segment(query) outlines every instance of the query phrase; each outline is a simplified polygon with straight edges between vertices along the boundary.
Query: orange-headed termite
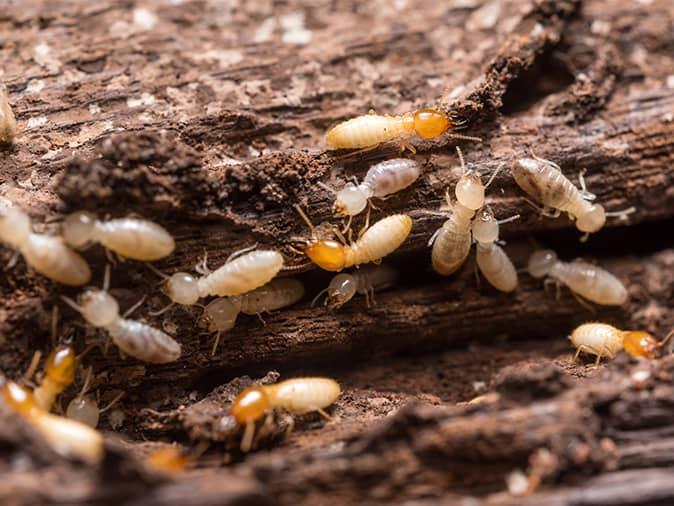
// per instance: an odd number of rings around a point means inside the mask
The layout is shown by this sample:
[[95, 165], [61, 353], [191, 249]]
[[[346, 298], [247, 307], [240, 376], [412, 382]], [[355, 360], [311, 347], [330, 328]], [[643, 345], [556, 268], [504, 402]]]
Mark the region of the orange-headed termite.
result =
[[324, 270], [338, 272], [346, 268], [372, 262], [376, 263], [400, 247], [407, 238], [412, 228], [412, 220], [408, 215], [402, 214], [391, 215], [380, 220], [365, 230], [359, 239], [349, 245], [343, 244], [334, 240], [321, 237], [315, 233], [316, 229], [306, 215], [299, 206], [294, 206], [312, 231], [312, 236], [304, 246], [304, 252], [309, 259]]
[[659, 349], [674, 335], [674, 331], [670, 332], [662, 341], [658, 341], [650, 334], [644, 331], [620, 330], [613, 326], [601, 323], [586, 323], [577, 327], [569, 337], [573, 345], [577, 349], [574, 361], [581, 352], [596, 356], [596, 364], [598, 364], [601, 358], [613, 358], [622, 348], [633, 357], [655, 358]]
[[499, 224], [519, 218], [519, 214], [500, 222], [496, 220], [491, 209], [487, 206], [481, 210], [473, 221], [472, 228], [473, 239], [477, 242], [476, 255], [476, 262], [482, 274], [492, 286], [503, 292], [511, 292], [517, 287], [518, 281], [517, 273], [510, 259], [501, 246], [497, 244], [499, 236]]
[[162, 227], [151, 221], [131, 217], [101, 221], [92, 214], [82, 211], [69, 214], [61, 225], [64, 239], [71, 247], [82, 248], [94, 242], [98, 242], [108, 249], [125, 258], [143, 261], [151, 261], [163, 258], [171, 254], [175, 248], [174, 238]]
[[327, 293], [325, 305], [332, 309], [339, 308], [353, 298], [356, 293], [365, 295], [367, 307], [374, 302], [374, 296], [375, 290], [382, 290], [394, 285], [397, 279], [397, 271], [386, 265], [368, 265], [350, 273], [340, 273], [333, 277], [328, 287], [320, 292], [314, 299], [313, 304], [319, 299], [322, 294]]
[[48, 413], [38, 405], [32, 393], [27, 389], [12, 381], [6, 380], [1, 388], [2, 396], [7, 405], [21, 416], [41, 434], [54, 451], [68, 458], [77, 458], [93, 464], [101, 460], [103, 453], [103, 439], [99, 433], [86, 425], [70, 419]]
[[57, 396], [60, 394], [74, 382], [77, 365], [77, 356], [73, 347], [67, 344], [63, 344], [54, 349], [47, 358], [44, 367], [44, 375], [39, 385], [33, 392], [35, 402], [42, 409], [46, 411], [50, 411]]
[[8, 100], [6, 88], [4, 85], [0, 84], [0, 144], [10, 145], [13, 143], [17, 130], [16, 120]]
[[170, 336], [158, 329], [140, 322], [120, 317], [118, 302], [108, 293], [110, 269], [106, 266], [103, 290], [89, 289], [80, 296], [79, 304], [69, 298], [61, 296], [65, 302], [79, 312], [89, 324], [106, 330], [114, 342], [124, 353], [146, 362], [153, 363], [166, 363], [176, 361], [181, 356], [181, 345]]
[[61, 237], [42, 234], [32, 233], [30, 219], [27, 214], [15, 207], [0, 208], [0, 242], [4, 242], [22, 254], [27, 264], [38, 272], [53, 280], [66, 285], [79, 286], [88, 283], [91, 277], [89, 266], [85, 260], [66, 245]]
[[621, 305], [627, 301], [628, 293], [622, 282], [612, 274], [597, 266], [578, 259], [568, 263], [560, 261], [553, 250], [537, 250], [531, 256], [528, 263], [528, 273], [535, 278], [550, 277], [546, 282], [550, 281], [564, 284], [574, 293], [583, 298], [601, 305]]
[[292, 414], [298, 415], [316, 411], [326, 418], [330, 418], [324, 410], [336, 401], [341, 392], [339, 384], [330, 378], [314, 377], [304, 377], [291, 379], [270, 385], [251, 386], [243, 390], [235, 399], [232, 404], [231, 413], [238, 424], [245, 427], [244, 435], [241, 444], [241, 450], [246, 453], [252, 446], [256, 422], [264, 416], [274, 410], [284, 410]]
[[[573, 219], [578, 230], [585, 233], [582, 240], [586, 239], [590, 233], [598, 232], [605, 224], [607, 216], [624, 217], [635, 211], [634, 207], [616, 212], [606, 212], [601, 204], [594, 204], [595, 195], [587, 191], [582, 172], [579, 177], [581, 186], [580, 190], [563, 174], [559, 166], [548, 160], [535, 157], [516, 160], [511, 167], [511, 173], [519, 186], [536, 201], [542, 203], [544, 207], [542, 212], [553, 217], [559, 216], [560, 212], [565, 212]], [[553, 209], [554, 213], [549, 213], [548, 209]]]

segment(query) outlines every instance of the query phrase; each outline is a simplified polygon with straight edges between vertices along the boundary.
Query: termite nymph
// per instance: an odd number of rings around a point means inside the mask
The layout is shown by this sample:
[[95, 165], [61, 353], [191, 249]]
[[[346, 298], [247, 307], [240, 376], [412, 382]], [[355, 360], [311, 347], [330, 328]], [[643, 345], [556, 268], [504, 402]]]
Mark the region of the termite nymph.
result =
[[220, 334], [232, 329], [240, 312], [249, 315], [257, 315], [261, 318], [262, 313], [275, 311], [289, 306], [299, 301], [304, 296], [304, 285], [299, 281], [292, 278], [277, 278], [258, 288], [239, 296], [215, 298], [205, 308], [200, 321], [208, 327], [209, 332], [217, 332], [216, 338], [211, 355], [214, 355], [219, 343]]
[[61, 237], [32, 233], [30, 219], [27, 214], [15, 207], [0, 208], [0, 242], [4, 242], [22, 254], [27, 264], [38, 272], [53, 280], [66, 285], [79, 286], [88, 283], [91, 277], [89, 266], [85, 260], [66, 245]]
[[[414, 148], [404, 142], [410, 137], [415, 136], [425, 139], [433, 139], [445, 134], [448, 130], [464, 125], [439, 110], [426, 108], [397, 116], [370, 114], [356, 117], [338, 124], [329, 130], [326, 135], [326, 144], [333, 149], [358, 149], [375, 147], [383, 143], [394, 141], [400, 142], [403, 148], [407, 148], [414, 152]], [[480, 139], [453, 134], [453, 137], [479, 141]]]
[[82, 423], [49, 413], [38, 405], [32, 393], [27, 389], [12, 381], [5, 381], [1, 388], [1, 393], [7, 405], [21, 416], [41, 434], [54, 451], [66, 457], [80, 459], [90, 463], [97, 463], [103, 455], [103, 443], [102, 436], [96, 431]]
[[325, 300], [325, 305], [333, 310], [341, 307], [354, 297], [356, 293], [365, 295], [367, 307], [374, 303], [374, 295], [375, 291], [382, 290], [394, 285], [397, 280], [397, 271], [386, 265], [369, 265], [350, 273], [340, 273], [333, 277], [328, 287], [320, 292], [314, 299], [313, 304], [327, 291], [327, 296]]
[[476, 255], [476, 262], [481, 272], [488, 282], [497, 289], [506, 293], [515, 290], [518, 284], [518, 277], [514, 265], [501, 246], [496, 243], [499, 238], [499, 224], [519, 218], [519, 215], [500, 221], [496, 220], [491, 209], [487, 206], [478, 212], [478, 216], [473, 220], [472, 229], [473, 239], [477, 242]]
[[[511, 167], [513, 177], [519, 186], [536, 201], [542, 203], [545, 208], [541, 211], [546, 215], [557, 217], [562, 212], [566, 212], [575, 223], [578, 230], [585, 233], [582, 240], [586, 239], [590, 233], [598, 232], [605, 224], [607, 216], [624, 217], [635, 211], [633, 207], [625, 210], [607, 213], [602, 206], [592, 202], [597, 196], [587, 191], [582, 172], [579, 178], [581, 186], [580, 190], [563, 174], [559, 166], [548, 160], [535, 157], [516, 160]], [[555, 209], [554, 213], [550, 214], [547, 209]]]
[[312, 231], [312, 238], [306, 241], [303, 248], [304, 252], [309, 259], [324, 270], [338, 272], [346, 268], [367, 263], [377, 263], [386, 256], [398, 249], [408, 237], [412, 227], [412, 220], [408, 215], [402, 214], [391, 215], [380, 220], [364, 231], [359, 239], [348, 245], [318, 235], [314, 226], [300, 207], [296, 205], [296, 209]]
[[75, 248], [82, 248], [94, 242], [99, 242], [107, 249], [116, 253], [122, 257], [143, 261], [151, 261], [163, 258], [171, 254], [175, 248], [174, 238], [162, 227], [157, 224], [147, 220], [129, 217], [104, 221], [100, 221], [93, 214], [81, 211], [70, 214], [66, 217], [62, 225], [63, 236], [66, 243]]
[[123, 396], [125, 392], [121, 392], [115, 397], [104, 407], [100, 409], [97, 397], [88, 394], [92, 377], [92, 370], [91, 366], [88, 370], [84, 383], [81, 390], [68, 404], [66, 411], [66, 416], [71, 419], [78, 421], [93, 428], [97, 427], [101, 414], [107, 411], [119, 401]]
[[241, 444], [241, 450], [246, 453], [252, 446], [256, 422], [274, 410], [282, 410], [298, 415], [316, 411], [326, 418], [330, 418], [324, 410], [336, 401], [341, 392], [339, 384], [330, 378], [314, 377], [305, 377], [286, 380], [272, 385], [266, 385], [252, 386], [245, 389], [234, 399], [230, 412], [238, 424], [245, 427], [244, 434]]
[[596, 356], [596, 366], [602, 358], [612, 358], [622, 349], [632, 356], [651, 359], [656, 357], [658, 350], [667, 343], [674, 333], [672, 330], [662, 341], [657, 341], [655, 337], [645, 331], [621, 330], [611, 325], [600, 323], [586, 323], [577, 327], [569, 337], [573, 345], [577, 349], [574, 360], [578, 358], [580, 353], [585, 353]]
[[542, 278], [548, 275], [550, 281], [564, 284], [574, 293], [583, 298], [601, 305], [621, 305], [627, 301], [628, 293], [622, 282], [612, 274], [597, 266], [578, 259], [568, 263], [560, 261], [553, 250], [537, 250], [531, 256], [528, 263], [528, 273], [535, 278]]
[[66, 303], [79, 312], [90, 325], [105, 329], [119, 349], [129, 355], [146, 362], [153, 363], [166, 363], [176, 361], [181, 356], [181, 346], [170, 336], [158, 329], [146, 324], [125, 318], [120, 316], [118, 302], [108, 293], [110, 269], [106, 266], [103, 289], [89, 289], [80, 296], [79, 304], [69, 298], [61, 296]]
[[9, 102], [6, 87], [0, 83], [0, 144], [11, 145], [15, 138], [17, 131], [17, 126], [15, 117]]

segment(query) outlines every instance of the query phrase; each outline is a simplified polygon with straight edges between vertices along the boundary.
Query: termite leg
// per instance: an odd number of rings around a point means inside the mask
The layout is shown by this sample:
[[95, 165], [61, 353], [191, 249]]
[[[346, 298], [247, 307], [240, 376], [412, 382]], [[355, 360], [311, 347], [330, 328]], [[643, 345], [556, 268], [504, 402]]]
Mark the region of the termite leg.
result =
[[432, 247], [437, 237], [442, 229], [440, 228], [438, 228], [432, 235], [428, 242], [428, 247]]
[[[329, 288], [324, 288], [326, 289], [321, 290], [314, 298], [311, 303], [311, 304], [312, 309], [315, 305], [317, 301], [323, 294], [327, 292]], [[327, 296], [326, 299], [324, 303], [324, 305], [327, 305]]]
[[208, 254], [206, 250], [204, 248], [204, 254], [203, 259], [198, 262], [195, 266], [195, 271], [199, 274], [203, 276], [210, 274], [210, 269], [209, 269], [207, 264]]
[[350, 230], [353, 218], [353, 216], [351, 215], [349, 215], [348, 219], [344, 227], [341, 232], [342, 234], [346, 234]]
[[587, 241], [590, 235], [590, 233], [589, 232], [585, 232], [579, 239], [579, 242], [584, 243]]
[[372, 305], [376, 305], [375, 292], [374, 288], [372, 285], [370, 288], [370, 297], [371, 303]]
[[16, 264], [20, 256], [20, 252], [16, 251], [15, 251], [10, 258], [10, 259], [7, 264], [7, 269], [12, 269]]
[[333, 419], [330, 415], [321, 408], [317, 408], [316, 411], [327, 421], [332, 421]]
[[477, 262], [474, 262], [474, 274], [478, 292], [481, 292], [481, 281], [478, 267]]
[[376, 145], [358, 149], [354, 151], [334, 157], [337, 160], [343, 160], [351, 158], [357, 155], [371, 151], [377, 149], [379, 146], [379, 144]]
[[287, 439], [290, 437], [294, 429], [295, 421], [292, 415], [287, 414], [283, 417], [287, 424], [287, 426], [284, 437]]
[[132, 306], [124, 313], [123, 312], [122, 318], [126, 318], [129, 316], [144, 303], [147, 298], [145, 294], [141, 299]]
[[358, 239], [362, 238], [362, 237], [369, 227], [370, 216], [371, 210], [369, 206], [368, 207], [365, 222], [358, 235]]
[[417, 152], [417, 151], [415, 147], [409, 143], [405, 141], [400, 141], [400, 149], [402, 154], [406, 149], [409, 150], [414, 156]]
[[596, 195], [588, 191], [584, 177], [585, 172], [586, 173], [587, 169], [582, 169], [579, 173], [578, 177], [581, 188], [581, 192], [585, 200], [591, 201], [596, 199]]
[[544, 159], [540, 157], [537, 156], [534, 152], [532, 148], [530, 148], [530, 153], [532, 157], [533, 158], [537, 160], [550, 165], [555, 168], [561, 172], [562, 172], [562, 170], [560, 166], [554, 162], [550, 160]]
[[316, 183], [319, 184], [317, 185], [324, 189], [330, 193], [332, 193], [334, 196], [337, 192], [337, 191], [325, 183], [324, 183], [320, 181]]
[[255, 426], [254, 422], [248, 422], [245, 427], [243, 436], [241, 441], [240, 448], [243, 453], [246, 453], [250, 451], [252, 444], [255, 432]]
[[348, 245], [348, 244], [345, 237], [344, 236], [338, 228], [333, 228], [333, 230], [337, 237], [344, 246]]
[[572, 290], [571, 291], [571, 292], [574, 297], [582, 306], [590, 311], [590, 312], [595, 313], [597, 312], [595, 308], [589, 303], [587, 301], [577, 294]]
[[154, 316], [158, 316], [163, 314], [170, 310], [175, 304], [174, 302], [171, 302], [161, 309], [157, 311], [152, 311], [148, 312], [149, 315]]
[[216, 334], [211, 352], [211, 357], [215, 356], [220, 340], [221, 335], [221, 331], [218, 331]]
[[605, 216], [610, 217], [617, 217], [622, 220], [626, 220], [626, 217], [630, 214], [636, 212], [636, 207], [632, 206], [630, 207], [623, 210], [607, 212], [606, 211]]
[[30, 383], [32, 378], [36, 371], [40, 361], [42, 353], [39, 350], [34, 352], [30, 363], [28, 367], [24, 373], [22, 379], [22, 383], [26, 384]]
[[303, 220], [305, 222], [312, 232], [314, 231], [315, 227], [307, 215], [303, 210], [297, 203], [293, 206]]
[[[264, 326], [266, 326], [266, 322], [263, 318], [261, 313], [260, 312], [256, 313], [256, 314], [258, 318]], [[270, 311], [269, 314], [272, 314]]]

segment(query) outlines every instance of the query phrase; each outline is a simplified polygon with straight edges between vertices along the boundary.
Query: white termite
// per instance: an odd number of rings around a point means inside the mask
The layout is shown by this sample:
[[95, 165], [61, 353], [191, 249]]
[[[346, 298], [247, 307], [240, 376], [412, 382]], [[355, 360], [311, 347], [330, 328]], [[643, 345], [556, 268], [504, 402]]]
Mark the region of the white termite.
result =
[[120, 393], [114, 398], [103, 408], [99, 408], [98, 395], [95, 397], [87, 392], [91, 386], [92, 372], [92, 368], [89, 368], [82, 389], [69, 403], [66, 409], [66, 416], [70, 419], [72, 419], [89, 426], [93, 428], [97, 427], [101, 414], [107, 411], [123, 397], [124, 392]]
[[302, 298], [305, 292], [303, 284], [298, 280], [291, 278], [278, 278], [250, 292], [237, 296], [216, 298], [207, 305], [201, 318], [201, 322], [207, 326], [209, 332], [217, 332], [212, 352], [212, 356], [216, 352], [221, 333], [232, 329], [235, 325], [239, 313], [250, 315], [259, 315], [278, 310], [294, 304]]
[[181, 345], [170, 336], [162, 331], [144, 323], [120, 317], [118, 302], [107, 292], [109, 284], [109, 266], [106, 267], [103, 290], [89, 289], [82, 294], [79, 299], [79, 304], [69, 298], [61, 296], [63, 300], [80, 313], [91, 326], [105, 329], [121, 351], [140, 360], [151, 363], [166, 363], [176, 361], [181, 356]]
[[519, 215], [500, 221], [496, 220], [491, 209], [487, 206], [481, 209], [473, 221], [472, 228], [473, 239], [477, 242], [476, 253], [476, 262], [481, 272], [488, 282], [497, 289], [506, 293], [515, 290], [518, 284], [518, 278], [516, 270], [507, 254], [497, 242], [499, 238], [499, 224], [519, 218]]
[[374, 295], [375, 291], [383, 290], [394, 285], [398, 277], [397, 272], [389, 266], [385, 265], [367, 265], [362, 268], [350, 273], [340, 273], [333, 277], [328, 287], [320, 292], [314, 299], [312, 306], [320, 297], [320, 296], [327, 292], [327, 296], [324, 304], [332, 309], [340, 308], [355, 296], [356, 293], [366, 296], [367, 307], [374, 302]]
[[123, 257], [143, 261], [151, 261], [163, 258], [171, 254], [175, 248], [175, 242], [172, 236], [161, 226], [151, 221], [131, 217], [101, 221], [92, 214], [84, 211], [80, 211], [71, 214], [66, 217], [62, 225], [63, 236], [66, 243], [75, 248], [82, 248], [94, 242], [98, 242], [108, 249]]
[[33, 233], [30, 220], [27, 214], [15, 207], [0, 208], [0, 240], [22, 254], [27, 264], [38, 272], [53, 280], [66, 285], [77, 286], [83, 285], [89, 282], [91, 278], [91, 274], [88, 264], [83, 258], [68, 247], [60, 236], [55, 236]]
[[[585, 233], [582, 240], [586, 239], [590, 233], [598, 232], [605, 224], [607, 216], [615, 216], [623, 218], [634, 211], [634, 207], [616, 212], [606, 212], [600, 204], [593, 203], [596, 196], [587, 190], [582, 171], [579, 176], [580, 190], [563, 174], [560, 167], [553, 162], [533, 156], [533, 158], [523, 158], [515, 161], [511, 168], [511, 172], [518, 185], [537, 202], [542, 203], [544, 207], [541, 211], [545, 215], [556, 217], [562, 212], [566, 212], [575, 222], [577, 229]], [[553, 209], [552, 214], [548, 209]]]
[[568, 263], [560, 261], [553, 250], [537, 250], [531, 256], [528, 263], [528, 273], [535, 278], [550, 277], [546, 282], [551, 281], [564, 284], [574, 293], [583, 298], [601, 305], [621, 305], [627, 301], [628, 295], [626, 288], [620, 280], [609, 272], [597, 266], [578, 259]]
[[461, 151], [457, 149], [463, 172], [456, 184], [455, 191], [456, 201], [453, 205], [447, 192], [446, 201], [450, 216], [439, 229], [434, 233], [429, 242], [432, 247], [432, 264], [435, 271], [444, 276], [452, 274], [462, 266], [470, 252], [471, 242], [471, 232], [472, 220], [477, 210], [485, 204], [485, 190], [499, 171], [495, 171], [487, 184], [484, 186], [477, 171], [466, 169]]
[[0, 83], [0, 144], [11, 145], [15, 138], [17, 131], [17, 125], [15, 117], [9, 102], [6, 87]]

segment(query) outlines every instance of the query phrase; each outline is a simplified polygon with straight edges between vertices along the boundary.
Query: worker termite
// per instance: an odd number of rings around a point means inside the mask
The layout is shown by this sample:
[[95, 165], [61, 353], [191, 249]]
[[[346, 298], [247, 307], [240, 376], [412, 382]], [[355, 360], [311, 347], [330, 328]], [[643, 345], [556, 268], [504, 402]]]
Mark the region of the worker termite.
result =
[[325, 305], [332, 309], [340, 308], [355, 296], [356, 293], [366, 296], [366, 303], [368, 307], [374, 302], [374, 296], [375, 290], [382, 290], [394, 285], [397, 279], [397, 271], [386, 265], [380, 265], [378, 266], [366, 266], [358, 270], [351, 273], [341, 273], [333, 277], [328, 287], [321, 291], [313, 300], [312, 305], [327, 291], [327, 296], [325, 300]]
[[94, 242], [99, 242], [107, 249], [116, 253], [122, 257], [143, 261], [151, 261], [163, 258], [171, 254], [175, 248], [174, 238], [162, 227], [157, 224], [147, 220], [128, 217], [100, 222], [93, 214], [82, 211], [69, 214], [62, 223], [63, 238], [70, 246], [80, 249]]
[[[413, 147], [406, 143], [406, 139], [415, 135], [423, 139], [435, 139], [451, 129], [460, 127], [464, 124], [440, 111], [427, 108], [397, 116], [370, 114], [356, 117], [338, 124], [329, 130], [326, 135], [326, 144], [333, 149], [359, 149], [375, 147], [383, 143], [394, 141], [400, 142], [403, 149], [408, 147], [412, 152], [416, 151]], [[451, 137], [479, 141], [481, 139], [455, 134]]]
[[491, 209], [487, 206], [482, 209], [472, 223], [472, 229], [473, 239], [477, 242], [476, 255], [476, 262], [482, 274], [492, 286], [503, 292], [511, 292], [517, 287], [518, 281], [517, 272], [510, 259], [500, 245], [496, 244], [499, 237], [499, 224], [518, 219], [519, 215], [514, 216], [505, 220], [497, 221]]
[[391, 215], [380, 220], [365, 230], [359, 239], [348, 245], [320, 236], [312, 223], [300, 207], [296, 205], [296, 209], [312, 231], [312, 238], [304, 242], [304, 252], [309, 259], [324, 270], [337, 272], [346, 268], [372, 262], [377, 264], [386, 256], [398, 249], [407, 238], [412, 228], [412, 220], [408, 215], [402, 214]]
[[[557, 217], [562, 212], [566, 212], [575, 223], [577, 229], [585, 233], [581, 240], [586, 240], [590, 233], [598, 232], [604, 225], [608, 216], [617, 216], [623, 218], [634, 211], [634, 207], [616, 212], [606, 212], [602, 205], [591, 203], [597, 196], [587, 191], [582, 171], [579, 177], [581, 186], [580, 190], [563, 174], [560, 167], [551, 161], [539, 158], [532, 154], [533, 158], [523, 158], [515, 161], [511, 168], [512, 175], [519, 186], [529, 195], [538, 202], [542, 203], [544, 207], [541, 211], [546, 216]], [[548, 209], [554, 209], [553, 213], [549, 213]]]
[[116, 396], [103, 408], [99, 408], [98, 394], [96, 397], [88, 394], [92, 378], [92, 367], [88, 369], [87, 375], [81, 390], [69, 403], [66, 410], [66, 416], [71, 419], [78, 421], [93, 428], [97, 427], [101, 414], [107, 411], [119, 401], [123, 396], [125, 392], [121, 392]]
[[583, 298], [601, 305], [620, 305], [626, 302], [628, 295], [627, 291], [621, 281], [612, 274], [602, 268], [578, 259], [568, 263], [559, 261], [555, 252], [551, 250], [537, 250], [530, 257], [527, 268], [530, 275], [536, 278], [549, 277], [548, 281], [564, 284], [575, 294]]
[[6, 88], [4, 85], [0, 84], [0, 144], [10, 145], [13, 143], [17, 130], [16, 120], [8, 100]]
[[256, 250], [252, 251], [248, 249], [246, 253], [238, 252], [233, 255], [221, 267], [210, 273], [205, 265], [206, 259], [202, 262], [202, 266], [197, 269], [200, 273], [207, 273], [200, 277], [195, 277], [190, 274], [183, 272], [176, 273], [169, 277], [155, 270], [160, 275], [166, 278], [162, 291], [175, 303], [183, 305], [195, 305], [200, 298], [211, 296], [226, 297], [236, 296], [253, 290], [264, 285], [273, 279], [283, 266], [284, 261], [283, 257], [279, 252], [271, 250]]
[[361, 184], [347, 183], [340, 191], [336, 192], [336, 200], [334, 206], [335, 213], [341, 216], [355, 216], [363, 211], [372, 197], [383, 198], [406, 188], [415, 182], [420, 174], [420, 168], [416, 161], [402, 158], [398, 158], [381, 162], [371, 166]]
[[246, 453], [252, 446], [256, 422], [264, 416], [274, 410], [284, 410], [292, 414], [299, 415], [315, 411], [319, 413], [326, 418], [331, 419], [323, 409], [334, 403], [341, 393], [340, 385], [332, 379], [319, 377], [306, 377], [286, 380], [272, 385], [266, 385], [252, 386], [245, 389], [236, 397], [232, 404], [231, 413], [238, 424], [245, 427], [244, 433], [241, 444], [241, 450]]
[[31, 222], [27, 214], [15, 207], [0, 208], [0, 241], [6, 243], [22, 254], [27, 264], [38, 272], [57, 282], [68, 285], [79, 286], [89, 282], [91, 274], [88, 264], [82, 257], [73, 251], [66, 245], [61, 237], [35, 233], [31, 232]]
[[491, 184], [499, 169], [494, 172], [487, 184], [483, 185], [479, 174], [475, 170], [466, 170], [461, 150], [457, 148], [459, 159], [464, 173], [457, 182], [455, 188], [456, 203], [452, 204], [449, 193], [446, 194], [446, 204], [449, 210], [449, 217], [444, 223], [433, 235], [429, 241], [429, 246], [432, 246], [432, 264], [435, 271], [442, 275], [447, 276], [458, 270], [465, 261], [470, 251], [472, 220], [477, 210], [483, 206], [485, 201], [485, 189]]
[[586, 323], [577, 327], [569, 337], [573, 345], [577, 350], [573, 360], [578, 358], [581, 352], [596, 356], [595, 366], [599, 364], [601, 358], [613, 358], [623, 348], [631, 357], [656, 358], [657, 350], [664, 346], [674, 334], [674, 330], [669, 333], [662, 341], [658, 341], [650, 334], [644, 331], [620, 330], [610, 325], [601, 323]]
[[95, 430], [79, 422], [49, 413], [38, 405], [32, 393], [27, 389], [12, 381], [6, 380], [2, 386], [2, 395], [7, 405], [30, 423], [44, 438], [54, 451], [66, 457], [80, 459], [90, 463], [99, 462], [103, 454], [103, 443], [102, 436]]
[[299, 301], [304, 296], [304, 287], [300, 281], [292, 278], [277, 278], [262, 286], [239, 296], [216, 298], [205, 307], [201, 320], [208, 328], [208, 332], [217, 332], [212, 352], [213, 356], [218, 346], [221, 333], [232, 329], [240, 312], [249, 315], [259, 315], [287, 307]]
[[166, 363], [176, 361], [181, 356], [181, 346], [170, 336], [155, 328], [140, 322], [120, 317], [118, 303], [108, 292], [110, 271], [109, 266], [106, 266], [103, 289], [89, 289], [80, 296], [79, 304], [68, 297], [62, 296], [63, 300], [74, 309], [81, 313], [84, 318], [89, 324], [106, 330], [114, 342], [124, 353], [146, 362], [153, 363]]

